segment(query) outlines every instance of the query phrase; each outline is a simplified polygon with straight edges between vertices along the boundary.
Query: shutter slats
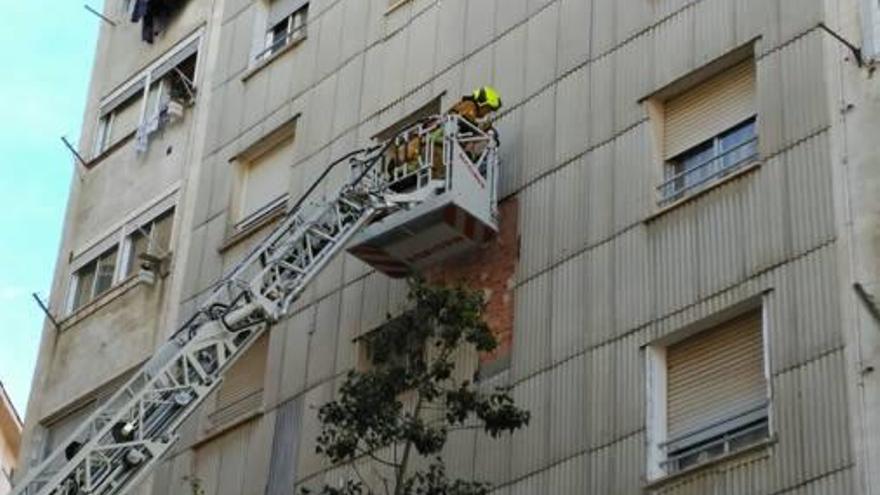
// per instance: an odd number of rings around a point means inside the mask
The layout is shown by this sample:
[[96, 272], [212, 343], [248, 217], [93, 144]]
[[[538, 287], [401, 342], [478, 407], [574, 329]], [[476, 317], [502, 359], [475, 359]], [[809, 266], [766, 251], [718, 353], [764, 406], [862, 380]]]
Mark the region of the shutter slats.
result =
[[755, 79], [754, 62], [749, 60], [733, 67], [676, 97], [671, 98], [665, 103], [664, 156], [669, 159], [717, 135], [754, 115], [756, 111]]
[[230, 414], [221, 414], [228, 409], [233, 409], [236, 416], [258, 407], [262, 401], [262, 394], [265, 366], [268, 348], [268, 336], [264, 333], [229, 370], [218, 392], [215, 416], [226, 417]]
[[278, 199], [288, 192], [290, 170], [292, 163], [293, 137], [287, 139], [275, 148], [256, 158], [251, 162], [246, 164], [247, 169], [242, 200], [240, 219], [245, 219], [257, 212], [265, 206]]
[[760, 311], [755, 311], [737, 318], [679, 343], [671, 345], [667, 350], [667, 405], [668, 437], [673, 438], [745, 411], [766, 401], [766, 379], [764, 375], [764, 362]]

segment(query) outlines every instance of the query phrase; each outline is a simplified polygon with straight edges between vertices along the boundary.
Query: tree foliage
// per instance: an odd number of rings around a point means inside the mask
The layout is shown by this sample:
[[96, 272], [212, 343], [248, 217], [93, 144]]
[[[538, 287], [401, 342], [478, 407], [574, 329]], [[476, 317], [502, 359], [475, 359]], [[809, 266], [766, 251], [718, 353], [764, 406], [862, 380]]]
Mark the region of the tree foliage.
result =
[[[441, 454], [450, 432], [457, 429], [481, 429], [494, 438], [527, 426], [531, 414], [515, 405], [508, 388], [496, 387], [488, 391], [469, 380], [455, 379], [455, 356], [458, 351], [468, 347], [480, 352], [489, 352], [496, 348], [497, 342], [483, 318], [485, 303], [482, 292], [461, 287], [431, 286], [420, 280], [411, 280], [408, 311], [367, 336], [372, 366], [366, 370], [349, 372], [335, 400], [321, 406], [318, 413], [322, 426], [316, 450], [336, 465], [349, 465], [353, 478], [338, 486], [325, 485], [318, 493], [324, 495], [481, 495], [489, 493], [489, 483], [449, 478]], [[387, 474], [377, 479], [363, 476], [357, 466], [365, 461]], [[414, 463], [415, 453], [427, 462]], [[303, 488], [303, 494], [316, 493]]]

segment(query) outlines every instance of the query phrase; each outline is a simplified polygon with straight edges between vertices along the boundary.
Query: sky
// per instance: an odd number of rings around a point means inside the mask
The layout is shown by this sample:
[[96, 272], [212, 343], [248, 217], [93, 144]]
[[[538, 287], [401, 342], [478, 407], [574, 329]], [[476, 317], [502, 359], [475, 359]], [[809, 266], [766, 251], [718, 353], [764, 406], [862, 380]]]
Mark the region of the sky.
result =
[[[65, 207], [74, 166], [73, 158], [59, 139], [64, 134], [75, 144], [78, 138], [100, 20], [83, 8], [83, 3], [64, 0], [30, 0], [18, 2], [0, 0], [5, 12], [0, 19], [0, 64], [4, 67], [0, 81], [0, 177], [0, 264], [0, 377], [20, 415], [24, 415], [44, 317], [30, 294], [36, 292], [47, 300], [59, 245]], [[90, 0], [91, 6], [100, 7], [103, 0]]]

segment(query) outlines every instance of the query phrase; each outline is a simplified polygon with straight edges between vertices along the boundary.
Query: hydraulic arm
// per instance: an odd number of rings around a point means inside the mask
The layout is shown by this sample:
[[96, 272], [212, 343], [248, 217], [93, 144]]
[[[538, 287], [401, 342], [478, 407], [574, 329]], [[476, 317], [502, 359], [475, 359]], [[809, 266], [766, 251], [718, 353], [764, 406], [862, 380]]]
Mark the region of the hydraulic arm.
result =
[[[32, 468], [12, 493], [18, 495], [123, 494], [130, 490], [151, 471], [177, 439], [178, 428], [221, 383], [224, 373], [265, 330], [287, 315], [292, 304], [323, 268], [342, 250], [353, 235], [378, 218], [407, 209], [452, 186], [452, 165], [465, 166], [488, 182], [494, 181], [497, 153], [494, 137], [452, 114], [425, 120], [384, 144], [351, 153], [330, 165], [276, 228], [219, 283], [197, 312], [164, 343], [139, 371], [36, 468]], [[391, 164], [394, 145], [418, 137], [421, 151], [414, 163]], [[341, 187], [318, 200], [307, 201], [313, 194], [327, 187], [336, 164], [349, 163], [350, 175]]]

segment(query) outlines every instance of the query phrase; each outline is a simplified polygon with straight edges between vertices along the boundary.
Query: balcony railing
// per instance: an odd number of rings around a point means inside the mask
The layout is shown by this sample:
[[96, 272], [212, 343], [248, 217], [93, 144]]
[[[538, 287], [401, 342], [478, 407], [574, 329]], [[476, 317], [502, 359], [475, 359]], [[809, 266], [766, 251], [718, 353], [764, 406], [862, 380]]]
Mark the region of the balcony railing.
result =
[[668, 472], [676, 472], [695, 464], [733, 452], [767, 438], [769, 434], [769, 423], [767, 413], [768, 403], [764, 402], [737, 415], [714, 422], [664, 442], [660, 446], [666, 454], [666, 459], [661, 463], [661, 467]]
[[751, 163], [755, 162], [758, 158], [757, 137], [753, 137], [721, 153], [715, 155], [699, 163], [695, 166], [686, 169], [673, 175], [657, 187], [661, 197], [660, 205], [665, 206], [699, 189], [710, 182], [729, 174]]
[[283, 37], [270, 44], [264, 49], [258, 53], [254, 58], [257, 61], [267, 60], [287, 46], [298, 43], [306, 38], [306, 26], [305, 24], [288, 33]]

